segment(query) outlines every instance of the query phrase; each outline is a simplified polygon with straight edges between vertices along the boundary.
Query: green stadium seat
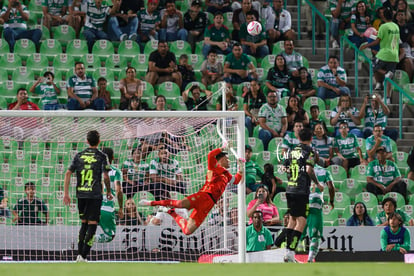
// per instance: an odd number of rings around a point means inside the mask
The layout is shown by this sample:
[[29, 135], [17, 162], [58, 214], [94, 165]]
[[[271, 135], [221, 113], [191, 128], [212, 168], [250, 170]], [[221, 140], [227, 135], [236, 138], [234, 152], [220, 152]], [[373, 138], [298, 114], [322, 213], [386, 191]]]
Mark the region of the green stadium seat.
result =
[[397, 207], [398, 208], [406, 204], [404, 197], [400, 193], [396, 192], [390, 192], [386, 194], [385, 194], [383, 198], [385, 199], [386, 198], [390, 197], [397, 201]]
[[405, 177], [409, 171], [409, 168], [407, 163], [408, 153], [400, 151], [398, 151], [393, 153], [393, 157], [398, 168], [399, 169], [402, 176]]
[[366, 140], [363, 138], [359, 137], [357, 138], [359, 146], [362, 152], [362, 156], [366, 159], [368, 157], [367, 155], [366, 144]]
[[68, 77], [70, 75], [72, 75], [75, 62], [72, 56], [67, 54], [58, 54], [53, 60], [53, 65], [55, 70], [65, 72], [66, 77]]
[[22, 61], [20, 56], [14, 53], [8, 53], [0, 57], [0, 62], [3, 70], [6, 70], [9, 75], [13, 74], [12, 73], [17, 67], [22, 66]]
[[252, 147], [252, 151], [255, 153], [258, 153], [263, 151], [264, 149], [263, 142], [259, 138], [253, 137], [246, 137], [246, 144], [250, 145]]
[[332, 133], [334, 132], [334, 128], [330, 123], [330, 118], [332, 111], [330, 110], [325, 110], [321, 112], [320, 113], [319, 117], [324, 123], [325, 121], [326, 128], [327, 126], [328, 133]]
[[303, 64], [304, 67], [309, 68], [309, 63], [308, 59], [304, 56], [302, 56]]
[[195, 72], [196, 72], [201, 70], [201, 66], [204, 60], [204, 57], [202, 55], [194, 54], [190, 54], [189, 57], [189, 64], [191, 64]]
[[349, 196], [345, 193], [340, 192], [336, 192], [335, 195], [334, 204], [334, 208], [338, 210], [339, 215], [342, 215], [346, 207], [350, 205], [351, 204], [351, 200]]
[[347, 220], [353, 215], [353, 213], [354, 205], [349, 205], [345, 207], [341, 215], [341, 217]]
[[75, 39], [76, 39], [76, 33], [75, 29], [71, 26], [67, 25], [58, 25], [60, 26], [52, 27], [52, 34], [53, 38], [59, 41], [63, 47], [66, 47], [69, 42]]
[[113, 54], [105, 60], [105, 67], [110, 68], [114, 71], [114, 73], [115, 77], [119, 80], [127, 76], [125, 71], [128, 65], [128, 61], [127, 58], [119, 54]]
[[43, 25], [37, 24], [33, 26], [35, 27], [33, 28], [38, 29], [42, 31], [41, 41], [43, 41], [47, 39], [48, 39], [52, 38], [50, 37], [50, 33], [49, 29], [45, 26]]
[[329, 99], [325, 99], [325, 103], [327, 108], [329, 107], [329, 109], [333, 110], [334, 108], [338, 106], [339, 98], [340, 97], [336, 97], [336, 98]]
[[97, 40], [94, 44], [92, 50], [92, 54], [95, 56], [99, 57], [101, 61], [103, 61], [110, 56], [115, 53], [114, 48], [114, 47], [111, 41], [105, 40]]
[[[6, 110], [7, 108], [8, 103], [7, 102], [6, 98], [2, 97], [0, 97], [0, 109]], [[0, 84], [0, 88], [1, 88], [3, 84], [1, 82]]]
[[256, 159], [255, 161], [258, 166], [263, 169], [265, 164], [267, 163], [276, 164], [278, 163], [276, 154], [273, 153], [269, 151], [261, 151], [256, 155]]
[[121, 42], [118, 48], [117, 53], [124, 57], [128, 59], [128, 62], [130, 62], [134, 56], [135, 57], [138, 54], [140, 54], [140, 48], [137, 42], [130, 40], [126, 40]]
[[347, 219], [340, 217], [342, 218], [338, 218], [334, 223], [334, 226], [346, 226], [347, 220]]
[[13, 72], [12, 76], [13, 82], [14, 80], [15, 85], [19, 87], [22, 86], [26, 87], [34, 81], [34, 72], [30, 69], [29, 69], [25, 66], [19, 66], [21, 67], [17, 67], [15, 71]]
[[14, 48], [14, 53], [20, 56], [24, 61], [27, 60], [28, 57], [33, 54], [36, 53], [36, 47], [33, 41], [32, 41], [28, 39], [20, 39], [16, 41]]
[[413, 205], [405, 205], [401, 206], [401, 208], [398, 208], [408, 214], [411, 217], [413, 217], [414, 214]]
[[223, 17], [224, 19], [223, 24], [228, 28], [230, 33], [233, 31], [233, 26], [232, 22], [233, 16], [233, 12], [225, 12], [227, 13], [223, 13]]
[[257, 61], [255, 57], [251, 55], [248, 55], [248, 56], [250, 60], [253, 64], [256, 69], [257, 67]]
[[[403, 88], [406, 93], [410, 96], [412, 97], [410, 98], [414, 98], [414, 83], [407, 83], [409, 84], [405, 84]], [[411, 105], [413, 105], [414, 103], [411, 102], [408, 98], [403, 96], [403, 103]]]
[[14, 82], [15, 81], [9, 80], [2, 84], [2, 96], [7, 99], [8, 103], [14, 102], [13, 101], [16, 99], [17, 89], [21, 87], [27, 88], [26, 87], [25, 85], [19, 85]]
[[8, 77], [7, 71], [5, 70], [0, 70], [0, 84], [1, 84], [9, 80]]
[[154, 51], [158, 49], [158, 40], [152, 40], [148, 41], [145, 45], [144, 50], [144, 54], [149, 57], [150, 54]]
[[49, 61], [53, 61], [54, 58], [60, 54], [64, 52], [62, 52], [62, 47], [61, 43], [57, 40], [53, 39], [47, 39], [41, 43], [40, 49], [40, 53], [48, 58]]
[[29, 56], [26, 62], [26, 66], [32, 70], [35, 74], [37, 76], [42, 76], [44, 72], [44, 69], [49, 65], [47, 57], [39, 53], [32, 54], [34, 55]]
[[410, 83], [410, 80], [408, 75], [407, 72], [406, 72], [402, 70], [396, 70], [394, 74], [393, 79], [397, 84], [403, 87], [407, 84]]
[[273, 200], [273, 202], [277, 207], [279, 209], [287, 209], [287, 203], [286, 194], [285, 192], [281, 192], [276, 194]]
[[323, 217], [324, 225], [328, 225], [332, 226], [334, 221], [338, 219], [338, 210], [334, 208], [335, 209], [331, 209], [331, 206], [327, 205], [323, 205], [322, 212]]
[[261, 68], [263, 68], [266, 72], [272, 68], [274, 67], [276, 55], [269, 55], [265, 57], [264, 57], [261, 62]]
[[30, 12], [29, 21], [29, 25], [32, 24], [39, 24], [43, 16], [42, 4], [42, 0], [35, 0], [33, 1], [29, 1], [28, 8]]
[[305, 101], [303, 107], [308, 114], [310, 114], [310, 110], [311, 106], [317, 105], [319, 107], [319, 111], [321, 112], [325, 111], [325, 103], [321, 98], [317, 97], [308, 97]]
[[191, 47], [191, 45], [186, 41], [180, 40], [176, 40], [178, 41], [169, 42], [170, 50], [170, 51], [174, 53], [178, 62], [178, 58], [183, 54], [187, 54], [188, 56], [192, 54]]
[[366, 182], [367, 166], [362, 164], [360, 164], [351, 169], [350, 170], [350, 177], [355, 180], [357, 181], [364, 187], [366, 186]]
[[74, 58], [75, 61], [80, 61], [82, 57], [86, 56], [88, 53], [88, 48], [87, 44], [85, 40], [75, 39], [73, 40], [68, 42], [67, 46], [66, 47], [66, 53]]
[[361, 183], [352, 178], [346, 178], [348, 179], [344, 179], [338, 186], [339, 186], [339, 191], [344, 193], [351, 197], [351, 199], [355, 197], [355, 196], [363, 191], [364, 187], [364, 186], [361, 185]]
[[346, 178], [347, 180], [347, 175], [346, 171], [342, 166], [336, 165], [331, 165], [327, 167], [327, 169], [331, 174], [335, 185], [338, 184], [338, 185], [344, 181]]
[[355, 202], [362, 202], [366, 205], [367, 209], [377, 208], [375, 207], [378, 205], [378, 201], [377, 197], [373, 194], [368, 192], [363, 192], [358, 194], [357, 194], [355, 198]]
[[402, 179], [407, 185], [407, 190], [408, 194], [414, 194], [414, 181], [410, 179], [406, 178], [402, 178]]
[[138, 205], [139, 201], [145, 199], [145, 200], [154, 201], [155, 199], [152, 193], [145, 191], [142, 191], [138, 192], [134, 195], [133, 199], [137, 207], [138, 212], [142, 213], [143, 214], [150, 214], [155, 210], [154, 207], [142, 206]]
[[149, 56], [146, 54], [139, 54], [132, 58], [131, 65], [131, 67], [133, 67], [136, 69], [137, 73], [137, 77], [145, 77], [145, 75], [148, 69], [148, 60]]
[[202, 50], [204, 43], [204, 41], [198, 41], [200, 42], [196, 42], [195, 49], [195, 54], [203, 56]]
[[158, 87], [157, 95], [163, 95], [167, 98], [176, 98], [182, 95], [181, 94], [180, 88], [177, 84], [173, 82], [167, 81], [168, 82], [161, 83]]
[[101, 62], [100, 58], [92, 54], [87, 54], [83, 56], [82, 56], [81, 60], [84, 64], [86, 71], [87, 72], [91, 74], [97, 69], [101, 67]]
[[275, 43], [274, 42], [273, 47], [272, 54], [276, 56], [277, 55], [281, 53], [283, 50], [284, 52], [284, 41], [279, 41]]
[[187, 106], [186, 106], [182, 97], [182, 96], [179, 97], [175, 99], [177, 100], [172, 101], [171, 106], [171, 110], [182, 111], [187, 111]]
[[4, 38], [0, 38], [0, 56], [2, 56], [10, 52], [10, 48], [8, 43]]

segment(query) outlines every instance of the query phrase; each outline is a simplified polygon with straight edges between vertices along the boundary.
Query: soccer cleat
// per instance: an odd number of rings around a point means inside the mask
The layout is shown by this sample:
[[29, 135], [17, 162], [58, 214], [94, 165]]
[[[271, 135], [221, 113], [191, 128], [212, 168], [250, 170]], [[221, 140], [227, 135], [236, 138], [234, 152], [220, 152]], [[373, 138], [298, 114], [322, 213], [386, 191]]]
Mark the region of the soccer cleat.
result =
[[170, 210], [170, 208], [163, 206], [159, 206], [158, 208], [158, 212], [168, 213]]
[[151, 201], [143, 199], [141, 200], [140, 200], [138, 204], [142, 206], [152, 206], [151, 203]]
[[88, 262], [86, 261], [88, 260], [84, 258], [80, 255], [78, 255], [76, 261], [78, 263]]
[[295, 252], [293, 251], [289, 251], [289, 252], [285, 254], [284, 258], [284, 262], [289, 263], [297, 263], [296, 259], [295, 258]]

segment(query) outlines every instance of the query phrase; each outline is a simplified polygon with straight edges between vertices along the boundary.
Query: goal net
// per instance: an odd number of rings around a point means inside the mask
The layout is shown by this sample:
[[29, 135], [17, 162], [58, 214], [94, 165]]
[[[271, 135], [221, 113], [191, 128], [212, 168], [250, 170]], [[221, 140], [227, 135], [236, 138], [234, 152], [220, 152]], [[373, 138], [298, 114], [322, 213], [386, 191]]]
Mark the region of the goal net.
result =
[[[242, 112], [180, 112], [88, 111], [80, 112], [54, 111], [46, 112], [0, 111], [0, 156], [1, 168], [0, 181], [2, 204], [0, 210], [0, 260], [27, 261], [73, 261], [77, 254], [77, 243], [80, 224], [75, 193], [76, 177], [72, 174], [70, 189], [71, 205], [63, 205], [63, 181], [65, 173], [76, 153], [88, 147], [85, 134], [91, 130], [98, 130], [101, 138], [100, 148], [111, 148], [114, 153], [112, 165], [121, 171], [123, 218], [119, 213], [120, 203], [115, 194], [113, 205], [107, 202], [101, 213], [106, 212], [101, 221], [89, 259], [104, 261], [210, 261], [213, 256], [237, 253], [245, 248], [245, 209], [244, 185], [228, 185], [226, 192], [209, 214], [199, 229], [191, 235], [186, 236], [168, 214], [158, 212], [158, 207], [142, 207], [137, 204], [142, 199], [180, 199], [199, 190], [204, 183], [207, 170], [207, 154], [214, 148], [221, 147], [224, 139], [228, 140], [232, 146], [229, 156], [231, 161], [230, 173], [235, 174], [237, 170], [236, 156], [244, 157], [244, 118]], [[178, 210], [184, 216], [188, 216], [192, 211]], [[26, 183], [33, 183], [34, 190]]]

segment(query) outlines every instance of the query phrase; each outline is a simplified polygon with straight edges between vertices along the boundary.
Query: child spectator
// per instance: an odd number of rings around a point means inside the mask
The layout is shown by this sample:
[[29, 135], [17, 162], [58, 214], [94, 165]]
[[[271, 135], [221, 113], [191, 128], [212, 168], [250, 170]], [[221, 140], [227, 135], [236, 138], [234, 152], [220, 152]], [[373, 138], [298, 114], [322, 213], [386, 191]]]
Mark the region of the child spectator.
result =
[[204, 60], [201, 66], [202, 80], [201, 80], [203, 84], [207, 87], [210, 85], [215, 84], [215, 83], [223, 80], [223, 64], [217, 60], [217, 54], [216, 50], [212, 49], [208, 52], [207, 58], [208, 59]]
[[186, 54], [182, 54], [179, 58], [179, 64], [177, 67], [179, 72], [181, 73], [182, 79], [181, 91], [183, 91], [187, 85], [187, 84], [192, 82], [196, 80], [195, 78], [195, 74], [192, 65], [188, 63], [188, 55]]
[[40, 103], [44, 110], [53, 110], [64, 109], [66, 106], [59, 104], [58, 100], [57, 95], [60, 94], [60, 89], [56, 85], [54, 81], [54, 74], [49, 71], [44, 73], [43, 77], [39, 77], [38, 79], [32, 86], [29, 90], [31, 93], [42, 96]]
[[314, 129], [315, 125], [319, 123], [322, 123], [322, 120], [319, 119], [320, 112], [319, 107], [318, 105], [312, 105], [310, 108], [310, 114], [311, 116], [309, 120], [309, 127], [312, 129]]
[[104, 77], [100, 77], [98, 80], [98, 98], [100, 98], [104, 100], [105, 104], [105, 110], [111, 110], [112, 108], [112, 104], [110, 92], [107, 89], [107, 81]]
[[159, 31], [160, 40], [169, 41], [173, 41], [180, 40], [187, 41], [188, 33], [186, 29], [184, 29], [183, 16], [181, 12], [177, 10], [175, 4], [175, 0], [167, 0], [165, 9], [161, 11], [161, 22], [160, 26], [161, 28]]
[[205, 58], [211, 49], [215, 50], [217, 54], [223, 54], [227, 55], [232, 51], [229, 45], [230, 39], [230, 35], [229, 31], [227, 27], [223, 25], [224, 19], [222, 12], [217, 12], [214, 16], [213, 24], [209, 25], [205, 30], [204, 35], [204, 43], [202, 51]]

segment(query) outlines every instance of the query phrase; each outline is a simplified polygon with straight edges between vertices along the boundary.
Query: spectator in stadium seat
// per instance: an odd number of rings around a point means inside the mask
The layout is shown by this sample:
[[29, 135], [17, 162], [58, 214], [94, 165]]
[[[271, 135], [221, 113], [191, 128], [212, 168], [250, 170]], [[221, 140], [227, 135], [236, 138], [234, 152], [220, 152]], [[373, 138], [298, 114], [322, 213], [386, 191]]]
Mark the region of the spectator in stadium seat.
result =
[[103, 3], [103, 0], [93, 0], [87, 1], [86, 8], [86, 16], [83, 34], [87, 41], [89, 53], [92, 53], [93, 46], [96, 40], [109, 40], [108, 34], [103, 30], [103, 26], [105, 21], [109, 15], [114, 16], [119, 9], [122, 0], [114, 0], [112, 8]]
[[161, 19], [160, 13], [157, 9], [159, 1], [157, 0], [148, 0], [146, 9], [141, 9], [137, 14], [139, 23], [138, 28], [138, 37], [137, 39], [140, 44], [141, 50], [143, 52], [145, 43], [151, 40], [158, 40], [158, 33], [160, 25]]
[[243, 52], [249, 55], [251, 55], [257, 58], [262, 58], [269, 55], [269, 49], [267, 45], [267, 40], [265, 30], [264, 30], [258, 35], [250, 35], [247, 30], [247, 27], [250, 22], [258, 20], [255, 16], [255, 12], [251, 10], [246, 13], [246, 22], [241, 25], [239, 35], [241, 44], [243, 48]]
[[372, 161], [368, 164], [367, 171], [367, 183], [366, 187], [367, 191], [373, 194], [378, 195], [384, 195], [390, 192], [397, 192], [401, 194], [406, 200], [407, 192], [407, 184], [402, 180], [400, 172], [396, 164], [392, 161], [386, 159], [386, 152], [384, 146], [379, 146], [376, 151], [377, 155], [377, 159]]
[[256, 191], [260, 185], [261, 184], [256, 184], [256, 178], [259, 177], [261, 178], [264, 174], [263, 169], [254, 162], [251, 158], [253, 154], [253, 150], [251, 146], [247, 144], [246, 146], [245, 144], [245, 160], [246, 158], [245, 167], [245, 172], [246, 194], [248, 194], [252, 192], [256, 192]]
[[373, 134], [373, 129], [375, 125], [380, 125], [383, 130], [385, 135], [396, 141], [398, 137], [398, 131], [394, 129], [387, 128], [387, 119], [390, 114], [390, 110], [387, 105], [383, 101], [381, 96], [379, 93], [375, 93], [371, 96], [366, 96], [360, 109], [359, 114], [359, 118], [364, 120], [364, 125], [363, 132], [364, 138], [367, 138]]
[[309, 125], [309, 117], [307, 113], [303, 108], [299, 99], [297, 96], [291, 95], [288, 99], [288, 101], [286, 109], [288, 125], [287, 131], [293, 131], [295, 122], [296, 122], [300, 121], [304, 127], [308, 127]]
[[270, 91], [278, 92], [276, 93], [281, 97], [290, 96], [293, 88], [294, 87], [291, 76], [289, 73], [286, 61], [283, 55], [280, 54], [276, 56], [274, 63], [274, 67], [270, 68], [268, 72], [265, 84]]
[[81, 20], [80, 16], [69, 13], [69, 9], [67, 1], [63, 1], [43, 0], [42, 2], [43, 18], [43, 24], [46, 28], [50, 30], [51, 37], [53, 38], [53, 33], [51, 28], [55, 26], [64, 25], [68, 25], [74, 28], [74, 30], [80, 30], [80, 24]]
[[268, 150], [268, 144], [272, 138], [277, 137], [284, 137], [287, 130], [287, 117], [285, 108], [278, 104], [279, 98], [278, 94], [273, 91], [268, 91], [267, 96], [267, 103], [263, 105], [260, 109], [258, 114], [260, 127], [259, 130], [259, 137], [262, 141], [264, 146], [264, 150]]
[[154, 196], [156, 200], [162, 200], [171, 198], [169, 192], [170, 191], [176, 191], [184, 194], [186, 190], [186, 184], [183, 178], [182, 171], [178, 162], [174, 159], [172, 157], [168, 149], [160, 147], [158, 153], [158, 158], [151, 160], [150, 165], [150, 176], [151, 182], [149, 185], [149, 190]]
[[362, 202], [356, 202], [353, 209], [353, 214], [349, 219], [348, 217], [346, 225], [349, 226], [374, 226], [374, 223], [367, 212], [367, 210], [366, 205]]
[[367, 38], [365, 37], [364, 33], [370, 26], [370, 18], [366, 3], [363, 1], [359, 1], [356, 5], [356, 9], [355, 14], [352, 14], [350, 24], [351, 22], [351, 28], [352, 32], [350, 36], [348, 36], [349, 40], [354, 43], [357, 48], [359, 48], [362, 43], [367, 42]]
[[349, 133], [349, 129], [348, 124], [345, 120], [339, 124], [339, 135], [335, 137], [334, 144], [334, 151], [336, 154], [336, 156], [332, 158], [332, 163], [344, 167], [347, 172], [352, 168], [360, 164], [366, 165], [367, 161], [363, 157], [363, 155], [356, 136], [353, 134]]
[[48, 71], [43, 74], [43, 77], [39, 77], [35, 83], [30, 87], [29, 91], [35, 95], [39, 95], [41, 98], [41, 104], [44, 110], [52, 110], [65, 109], [65, 105], [59, 104], [57, 96], [60, 92], [60, 88], [55, 85], [54, 78], [54, 73]]
[[322, 121], [318, 121], [312, 128], [314, 132], [314, 135], [312, 141], [312, 146], [318, 151], [319, 157], [318, 164], [322, 167], [328, 167], [331, 163], [334, 154], [333, 153], [333, 146], [334, 140], [333, 138], [328, 136], [326, 126], [324, 122]]
[[4, 217], [9, 218], [11, 217], [11, 213], [8, 206], [8, 198], [4, 196], [4, 191], [2, 187], [0, 187], [0, 217]]
[[252, 252], [261, 251], [270, 249], [273, 243], [273, 239], [271, 233], [267, 228], [263, 226], [263, 215], [261, 211], [255, 211], [252, 216], [253, 220], [252, 224], [246, 228], [246, 252]]
[[374, 127], [373, 134], [366, 139], [366, 147], [368, 158], [368, 162], [370, 162], [376, 159], [376, 152], [379, 147], [384, 147], [386, 158], [387, 159], [391, 161], [395, 162], [393, 155], [392, 157], [393, 152], [391, 144], [391, 139], [387, 136], [383, 135], [383, 128], [379, 125], [375, 125]]
[[[44, 201], [35, 197], [36, 189], [36, 185], [32, 182], [26, 182], [25, 185], [25, 191], [26, 197], [19, 199], [19, 200], [14, 207], [12, 212], [14, 217], [13, 220], [18, 225], [44, 225], [48, 224], [49, 219], [49, 215], [48, 208]], [[39, 213], [43, 213], [45, 217], [44, 221], [40, 220]]]
[[215, 14], [218, 12], [222, 13], [231, 12], [232, 12], [231, 3], [233, 1], [227, 0], [206, 0], [205, 3], [205, 4], [207, 8], [207, 12], [208, 12], [214, 15]]
[[[225, 105], [225, 110], [232, 111], [237, 111], [238, 109], [238, 100], [236, 96], [234, 96], [233, 91], [232, 85], [230, 83], [226, 83], [226, 97], [225, 101], [226, 107]], [[222, 105], [223, 101], [223, 97], [221, 94], [217, 99], [216, 106], [216, 110], [221, 111], [223, 110], [223, 106]]]
[[204, 31], [208, 24], [208, 19], [206, 14], [201, 9], [201, 0], [194, 0], [191, 4], [190, 8], [184, 15], [184, 27], [188, 32], [188, 42], [190, 43], [193, 54], [195, 51], [195, 47], [197, 42], [202, 41], [204, 37]]
[[245, 114], [245, 126], [248, 130], [250, 138], [253, 134], [253, 130], [259, 123], [258, 113], [262, 105], [266, 104], [266, 97], [263, 92], [257, 80], [252, 80], [250, 83], [250, 87], [248, 88], [245, 86], [246, 91], [244, 91], [243, 96], [243, 107]]
[[222, 54], [226, 55], [230, 53], [231, 49], [229, 45], [230, 41], [230, 35], [229, 31], [227, 27], [223, 25], [224, 20], [223, 13], [218, 12], [214, 15], [213, 24], [207, 26], [204, 32], [204, 42], [202, 52], [205, 58], [211, 50], [215, 50], [217, 54]]
[[142, 191], [146, 188], [150, 181], [149, 178], [149, 166], [146, 159], [152, 148], [147, 146], [144, 144], [132, 149], [131, 157], [123, 162], [121, 168], [123, 179], [122, 185], [123, 191], [127, 198], [132, 198], [138, 191]]
[[243, 82], [248, 82], [253, 79], [257, 79], [257, 74], [256, 69], [254, 65], [248, 56], [243, 51], [242, 47], [239, 43], [235, 43], [232, 49], [232, 53], [228, 54], [225, 59], [224, 66], [224, 80], [228, 83], [235, 84], [239, 84]]
[[280, 178], [275, 176], [274, 169], [274, 165], [270, 163], [266, 163], [263, 168], [264, 172], [264, 173], [261, 179], [261, 184], [267, 187], [269, 192], [269, 196], [272, 202], [275, 196], [275, 195], [281, 192], [285, 192], [286, 188], [282, 187], [283, 182]]
[[299, 75], [299, 77], [293, 80], [294, 82], [294, 87], [292, 91], [293, 92], [292, 94], [297, 96], [301, 99], [301, 103], [304, 104], [304, 103], [308, 97], [311, 97], [316, 95], [316, 90], [314, 87], [311, 75], [308, 72], [307, 68], [305, 67], [301, 67], [298, 69]]
[[335, 127], [335, 132], [334, 136], [339, 135], [339, 127], [341, 122], [347, 122], [349, 129], [349, 133], [356, 135], [358, 137], [362, 138], [363, 136], [362, 132], [359, 130], [358, 126], [361, 122], [360, 118], [359, 111], [356, 107], [352, 106], [352, 100], [351, 96], [347, 95], [341, 95], [338, 102], [337, 106], [333, 109], [331, 113], [330, 124]]
[[339, 30], [344, 30], [350, 28], [351, 16], [355, 9], [355, 4], [354, 0], [345, 0], [341, 1], [333, 0], [329, 0], [329, 7], [331, 11], [332, 19], [330, 29], [332, 37], [332, 48], [339, 48], [339, 43], [340, 43], [339, 39], [340, 33], [339, 35]]
[[162, 83], [168, 81], [172, 81], [176, 83], [180, 88], [182, 84], [182, 78], [181, 74], [178, 70], [175, 54], [169, 51], [168, 42], [160, 40], [158, 43], [158, 49], [152, 52], [149, 57], [148, 66], [148, 70], [146, 75], [145, 80], [154, 86], [156, 84]]
[[28, 30], [26, 22], [29, 20], [29, 11], [26, 6], [22, 4], [19, 0], [9, 0], [8, 5], [4, 5], [0, 12], [0, 16], [4, 22], [4, 28], [3, 33], [4, 39], [9, 43], [10, 52], [14, 52], [14, 47], [16, 40], [23, 39], [28, 39], [34, 42], [36, 46], [37, 50], [39, 50], [39, 43], [43, 32], [39, 29], [32, 29]]
[[130, 100], [134, 97], [142, 98], [143, 92], [142, 84], [141, 80], [136, 77], [136, 69], [133, 67], [127, 67], [126, 72], [126, 77], [122, 79], [121, 79], [119, 87], [121, 95], [119, 109], [122, 110], [128, 109], [128, 107]]
[[322, 67], [319, 71], [317, 76], [318, 92], [318, 97], [324, 100], [330, 98], [335, 98], [341, 95], [346, 95], [344, 94], [350, 95], [350, 88], [346, 87], [347, 77], [346, 71], [341, 67], [339, 65], [339, 59], [335, 56], [330, 56], [328, 60], [328, 64]]
[[255, 211], [261, 211], [263, 214], [263, 221], [264, 225], [268, 226], [275, 225], [281, 225], [281, 222], [279, 218], [279, 214], [277, 206], [271, 201], [269, 192], [266, 186], [260, 185], [257, 189], [255, 193], [255, 198], [249, 202], [246, 211], [246, 215], [250, 218], [248, 223], [250, 224], [253, 222], [252, 218]]
[[104, 77], [100, 77], [97, 82], [98, 82], [98, 99], [103, 99], [105, 104], [105, 110], [110, 110], [114, 107], [113, 106], [110, 93], [107, 89], [107, 81]]
[[259, 18], [259, 14], [257, 10], [255, 10], [252, 6], [252, 0], [242, 0], [242, 7], [234, 11], [232, 21], [233, 27], [232, 36], [232, 40], [239, 41], [240, 43], [240, 36], [239, 36], [242, 24], [247, 22], [247, 12], [252, 11], [254, 14], [256, 19]]
[[85, 74], [85, 67], [83, 62], [75, 62], [75, 75], [71, 76], [68, 81], [67, 88], [67, 93], [69, 98], [67, 105], [68, 110], [81, 110], [88, 109], [101, 110], [105, 110], [105, 101], [98, 97], [98, 92], [95, 81], [93, 77]]
[[125, 201], [124, 212], [123, 210], [124, 216], [122, 219], [119, 219], [118, 224], [120, 225], [133, 226], [140, 225], [144, 225], [144, 222], [137, 210], [137, 208], [133, 199], [131, 198], [130, 198]]
[[383, 209], [384, 210], [377, 214], [375, 222], [376, 226], [386, 226], [390, 225], [387, 223], [389, 223], [387, 218], [393, 213], [398, 213], [401, 217], [404, 225], [407, 226], [414, 226], [414, 219], [410, 217], [407, 213], [400, 209], [397, 209], [397, 203], [395, 199], [390, 197], [386, 197], [388, 198], [384, 198], [381, 204]]
[[175, 4], [175, 0], [167, 0], [165, 9], [161, 11], [161, 21], [159, 33], [160, 40], [171, 41], [182, 40], [187, 42], [188, 32], [184, 27], [183, 15], [182, 15], [181, 11], [177, 10]]
[[178, 71], [181, 73], [182, 79], [182, 84], [180, 88], [182, 92], [188, 84], [197, 80], [195, 78], [195, 73], [193, 68], [191, 64], [189, 64], [188, 59], [189, 59], [187, 54], [181, 54], [179, 58], [179, 63], [177, 66]]
[[292, 131], [288, 131], [284, 137], [283, 140], [281, 147], [283, 153], [286, 153], [294, 149], [300, 143], [299, 138], [299, 133], [304, 127], [304, 125], [302, 121], [298, 120], [293, 123], [293, 127]]
[[163, 95], [157, 95], [155, 99], [155, 109], [153, 110], [160, 111], [164, 111], [168, 110], [166, 105], [167, 101], [165, 96]]
[[[211, 100], [212, 92], [208, 90], [204, 90], [196, 83], [189, 88], [185, 90], [182, 94], [183, 100], [188, 110], [202, 110], [206, 111], [207, 110], [207, 106]], [[205, 96], [201, 96], [201, 92], [205, 94]], [[191, 96], [188, 94], [191, 93]]]
[[[29, 137], [33, 136], [42, 138], [45, 142], [48, 138], [49, 130], [43, 123], [40, 119], [36, 118], [10, 118], [10, 127], [12, 131], [12, 135], [16, 140], [21, 141]], [[28, 100], [29, 99], [27, 90], [24, 88], [19, 88], [17, 91], [17, 101], [13, 102], [8, 105], [8, 110], [24, 110], [35, 111], [40, 109], [36, 104]]]
[[215, 49], [211, 49], [208, 53], [207, 55], [207, 59], [204, 60], [201, 66], [200, 70], [202, 74], [202, 78], [201, 82], [207, 87], [216, 83], [223, 80], [223, 64], [217, 60], [217, 53]]
[[111, 40], [118, 41], [123, 41], [128, 39], [134, 41], [137, 39], [138, 19], [137, 14], [140, 10], [144, 8], [144, 4], [143, 0], [122, 0], [119, 9], [114, 16], [110, 17], [108, 21], [108, 34]]
[[294, 50], [294, 45], [293, 40], [285, 40], [284, 43], [284, 49], [281, 53], [285, 59], [287, 67], [289, 71], [293, 78], [300, 78], [299, 69], [304, 66], [303, 59], [302, 55]]
[[272, 44], [278, 41], [285, 40], [294, 40], [296, 35], [291, 25], [291, 16], [290, 12], [283, 8], [283, 0], [273, 0], [273, 17], [271, 20], [273, 28], [268, 30], [269, 43]]
[[410, 233], [409, 229], [403, 226], [403, 220], [401, 216], [397, 213], [393, 213], [387, 218], [388, 222], [388, 226], [381, 230], [381, 250], [388, 252], [394, 251], [398, 251], [403, 254], [406, 254], [411, 248], [411, 240]]

